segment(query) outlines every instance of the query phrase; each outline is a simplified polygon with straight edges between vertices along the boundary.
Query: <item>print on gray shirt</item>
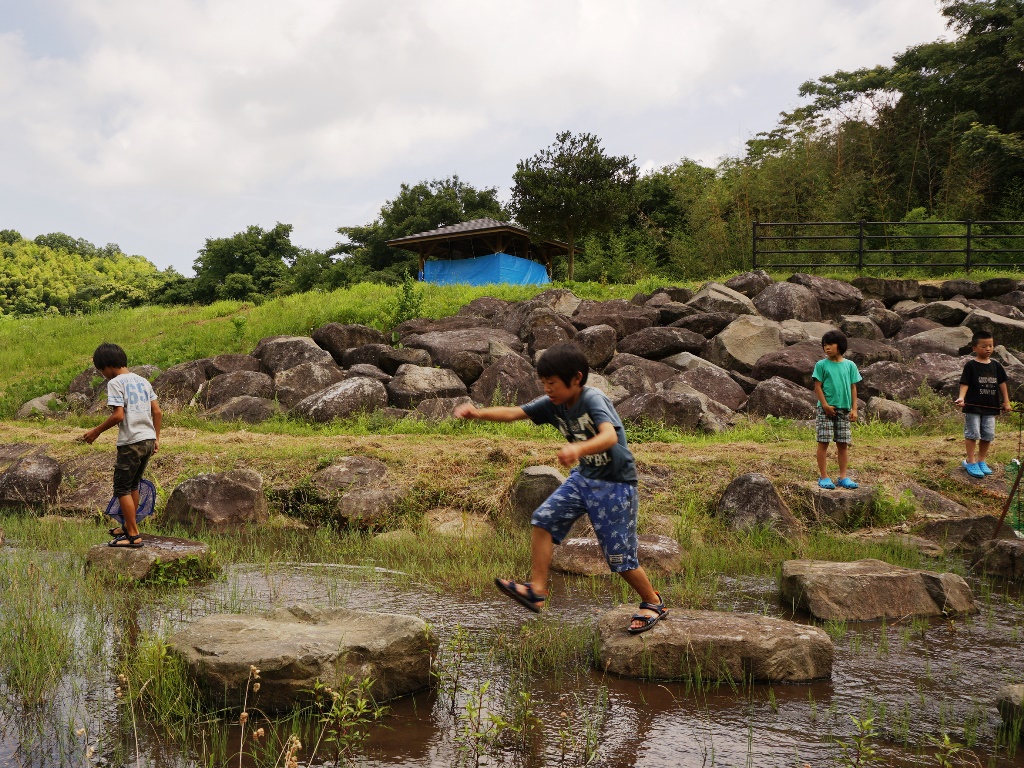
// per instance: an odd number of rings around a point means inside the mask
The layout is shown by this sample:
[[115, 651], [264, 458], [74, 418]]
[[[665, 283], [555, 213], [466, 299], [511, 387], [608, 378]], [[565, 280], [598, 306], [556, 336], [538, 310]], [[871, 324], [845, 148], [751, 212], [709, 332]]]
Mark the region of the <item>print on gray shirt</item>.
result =
[[156, 439], [155, 427], [153, 422], [151, 401], [156, 400], [157, 396], [147, 380], [135, 373], [126, 373], [109, 380], [107, 386], [107, 406], [112, 407], [120, 406], [124, 408], [125, 419], [119, 424], [117, 446], [128, 445], [143, 441]]

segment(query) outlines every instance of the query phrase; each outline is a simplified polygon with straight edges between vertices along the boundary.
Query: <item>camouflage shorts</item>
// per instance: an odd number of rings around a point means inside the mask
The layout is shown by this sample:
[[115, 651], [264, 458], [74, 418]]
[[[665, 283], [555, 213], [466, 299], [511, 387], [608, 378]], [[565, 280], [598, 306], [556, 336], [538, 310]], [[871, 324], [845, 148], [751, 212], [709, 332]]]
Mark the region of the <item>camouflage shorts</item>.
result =
[[118, 446], [113, 479], [113, 491], [115, 497], [125, 496], [138, 489], [145, 470], [153, 451], [155, 440], [145, 440], [133, 444]]

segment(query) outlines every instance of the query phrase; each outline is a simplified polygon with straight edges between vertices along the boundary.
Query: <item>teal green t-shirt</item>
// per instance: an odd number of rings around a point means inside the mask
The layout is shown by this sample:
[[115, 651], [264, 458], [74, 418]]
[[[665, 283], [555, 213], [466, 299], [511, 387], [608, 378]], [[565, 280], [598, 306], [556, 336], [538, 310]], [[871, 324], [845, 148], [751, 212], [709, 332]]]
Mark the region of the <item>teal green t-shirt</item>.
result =
[[851, 386], [862, 380], [857, 365], [847, 358], [837, 363], [825, 358], [816, 362], [812, 375], [813, 379], [821, 382], [823, 392], [826, 402], [831, 406], [848, 410], [852, 408]]

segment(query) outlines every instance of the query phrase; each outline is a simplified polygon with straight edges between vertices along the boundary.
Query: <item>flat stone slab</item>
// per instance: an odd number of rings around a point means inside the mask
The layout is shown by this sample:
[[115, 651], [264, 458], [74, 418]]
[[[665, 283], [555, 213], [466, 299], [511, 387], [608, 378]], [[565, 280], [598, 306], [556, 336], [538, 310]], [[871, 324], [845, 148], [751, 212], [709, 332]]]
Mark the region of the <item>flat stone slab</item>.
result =
[[[946, 518], [927, 521], [916, 530], [917, 535], [936, 542], [951, 551], [972, 552], [979, 545], [992, 538], [1000, 519], [994, 515], [988, 514], [954, 518]], [[1013, 529], [1004, 522], [995, 538], [999, 540], [1017, 540]]]
[[1024, 580], [1024, 540], [1015, 538], [988, 540], [983, 542], [975, 549], [971, 558], [972, 569], [990, 576], [994, 576], [1014, 580]]
[[873, 558], [849, 562], [793, 560], [783, 562], [779, 597], [783, 603], [804, 610], [819, 620], [848, 620], [859, 621], [938, 616], [955, 616], [978, 613], [970, 588], [961, 576], [950, 573], [941, 573], [903, 568]]
[[431, 664], [439, 643], [424, 620], [413, 616], [342, 609], [320, 609], [296, 605], [256, 616], [227, 614], [207, 616], [171, 637], [169, 644], [172, 651], [185, 661], [192, 676], [214, 704], [237, 707], [243, 704], [251, 664], [260, 670], [260, 692], [249, 695], [249, 706], [268, 712], [290, 711], [296, 701], [306, 700], [316, 681], [337, 687], [341, 675], [351, 675], [356, 683], [369, 679], [373, 681], [370, 692], [378, 703], [426, 688], [431, 682]]
[[963, 469], [962, 465], [958, 463], [951, 470], [947, 472], [947, 476], [961, 485], [981, 490], [987, 495], [1000, 499], [1005, 500], [1009, 490], [1004, 469], [998, 465], [990, 465], [994, 473], [983, 478], [975, 478], [971, 476]]
[[938, 543], [930, 539], [904, 532], [880, 529], [875, 530], [856, 531], [846, 535], [851, 538], [872, 543], [895, 543], [906, 548], [915, 549], [922, 555], [930, 557], [942, 557], [945, 553], [945, 549]]
[[794, 489], [799, 497], [812, 508], [816, 522], [833, 524], [843, 529], [852, 529], [865, 525], [873, 513], [876, 490], [874, 486], [862, 485], [858, 488], [850, 490], [846, 489], [825, 490], [818, 487], [817, 482], [800, 484]]
[[142, 534], [144, 546], [140, 548], [122, 547], [112, 547], [102, 544], [91, 547], [87, 554], [87, 567], [96, 571], [137, 581], [146, 581], [157, 577], [175, 579], [180, 577], [185, 578], [195, 574], [196, 561], [200, 562], [202, 575], [210, 575], [212, 566], [206, 560], [209, 550], [207, 544], [180, 538]]
[[[593, 537], [585, 538], [569, 538], [562, 541], [561, 545], [555, 547], [551, 564], [552, 569], [560, 572], [590, 576], [609, 575], [611, 571], [597, 539]], [[678, 573], [682, 570], [682, 552], [678, 542], [666, 536], [649, 534], [638, 536], [638, 557], [641, 565], [647, 572], [662, 575], [670, 575]]]
[[670, 680], [694, 679], [728, 681], [804, 682], [831, 677], [834, 655], [833, 642], [822, 629], [757, 614], [670, 609], [668, 616], [647, 632], [633, 636], [626, 631], [636, 606], [623, 605], [603, 615], [598, 622], [599, 639], [598, 662], [601, 669], [623, 677]]

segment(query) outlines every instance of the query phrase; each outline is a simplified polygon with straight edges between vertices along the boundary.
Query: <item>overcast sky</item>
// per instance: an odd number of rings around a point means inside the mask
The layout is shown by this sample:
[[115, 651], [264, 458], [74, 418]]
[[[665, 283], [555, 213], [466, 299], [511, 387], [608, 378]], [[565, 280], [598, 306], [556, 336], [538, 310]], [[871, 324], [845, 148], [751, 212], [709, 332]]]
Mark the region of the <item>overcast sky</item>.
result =
[[0, 0], [0, 228], [14, 228], [27, 237], [57, 230], [101, 244], [116, 242], [126, 251], [187, 273], [206, 238], [228, 236], [252, 224], [292, 223], [294, 244], [325, 249], [337, 241], [336, 227], [368, 223], [402, 183], [457, 175], [477, 187], [496, 186], [506, 200], [516, 162], [550, 144], [559, 130], [596, 133], [609, 153], [633, 155], [643, 170], [690, 158], [708, 163], [742, 152], [745, 140], [774, 126], [779, 112], [795, 107], [800, 83], [837, 70], [889, 63], [893, 54], [947, 34], [935, 0], [504, 0], [274, 0]]

